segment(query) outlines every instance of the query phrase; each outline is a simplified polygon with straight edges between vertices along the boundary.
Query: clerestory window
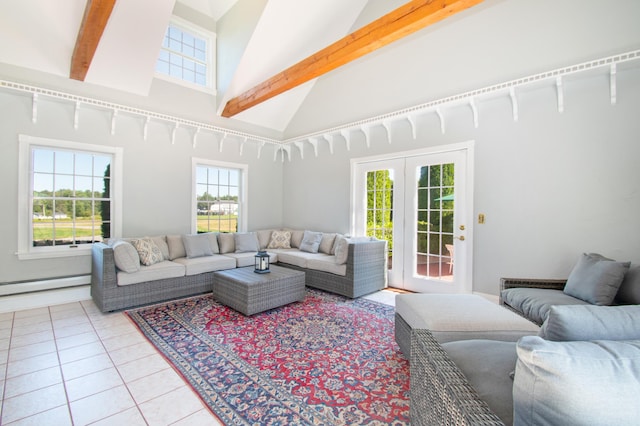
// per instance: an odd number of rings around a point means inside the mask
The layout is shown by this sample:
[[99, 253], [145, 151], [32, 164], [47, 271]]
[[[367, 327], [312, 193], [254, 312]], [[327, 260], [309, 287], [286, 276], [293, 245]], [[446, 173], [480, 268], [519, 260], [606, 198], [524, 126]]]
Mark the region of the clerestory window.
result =
[[156, 67], [157, 75], [167, 77], [173, 81], [193, 87], [215, 92], [215, 34], [178, 19], [174, 17], [165, 33]]

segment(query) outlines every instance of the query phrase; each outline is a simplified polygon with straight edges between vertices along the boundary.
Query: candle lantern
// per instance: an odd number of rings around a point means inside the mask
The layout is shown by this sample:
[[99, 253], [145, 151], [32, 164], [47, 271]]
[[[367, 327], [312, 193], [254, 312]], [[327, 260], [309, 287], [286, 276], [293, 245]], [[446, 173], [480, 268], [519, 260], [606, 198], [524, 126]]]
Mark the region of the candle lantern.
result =
[[269, 254], [265, 251], [259, 251], [255, 256], [255, 268], [254, 273], [270, 273], [269, 266]]

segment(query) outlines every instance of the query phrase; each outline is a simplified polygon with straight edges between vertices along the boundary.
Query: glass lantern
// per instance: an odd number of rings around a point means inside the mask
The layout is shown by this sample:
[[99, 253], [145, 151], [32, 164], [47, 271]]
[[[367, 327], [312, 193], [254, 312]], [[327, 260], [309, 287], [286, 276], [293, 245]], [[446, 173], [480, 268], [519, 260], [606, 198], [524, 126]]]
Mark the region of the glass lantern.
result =
[[259, 251], [255, 256], [255, 266], [254, 273], [270, 273], [269, 266], [269, 254], [265, 251]]

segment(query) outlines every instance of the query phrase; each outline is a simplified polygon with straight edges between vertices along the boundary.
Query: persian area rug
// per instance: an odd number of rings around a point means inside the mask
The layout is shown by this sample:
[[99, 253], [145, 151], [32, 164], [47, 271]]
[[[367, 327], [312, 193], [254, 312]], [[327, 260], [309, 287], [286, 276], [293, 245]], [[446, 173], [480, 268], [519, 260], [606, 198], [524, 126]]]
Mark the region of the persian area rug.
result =
[[354, 300], [308, 288], [305, 300], [249, 317], [217, 303], [211, 294], [128, 311], [127, 315], [135, 322], [143, 333], [189, 382], [212, 411], [224, 424], [281, 425], [409, 425], [409, 363], [402, 355], [394, 339], [394, 307], [360, 298]]

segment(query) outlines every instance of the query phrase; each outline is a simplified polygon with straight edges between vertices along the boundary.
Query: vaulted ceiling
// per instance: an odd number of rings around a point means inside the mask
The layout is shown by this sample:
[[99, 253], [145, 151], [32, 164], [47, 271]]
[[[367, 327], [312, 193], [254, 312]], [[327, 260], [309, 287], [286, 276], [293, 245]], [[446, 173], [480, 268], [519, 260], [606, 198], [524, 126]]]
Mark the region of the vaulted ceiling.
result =
[[[95, 54], [79, 79], [87, 83], [142, 96], [148, 96], [154, 77], [154, 69], [164, 33], [176, 6], [206, 18], [215, 25], [235, 6], [242, 2], [241, 8], [255, 9], [260, 15], [251, 27], [238, 26], [237, 30], [247, 33], [243, 51], [236, 62], [219, 61], [218, 70], [230, 68], [232, 77], [227, 84], [219, 85], [215, 101], [218, 116], [222, 116], [226, 104], [233, 98], [349, 34], [369, 0], [325, 0], [321, 1], [273, 0], [142, 0], [132, 1], [118, 0], [113, 7], [103, 32], [90, 36], [96, 39]], [[88, 28], [81, 28], [85, 11], [92, 0], [66, 0], [62, 2], [52, 2], [48, 0], [23, 0], [0, 5], [0, 62], [62, 77], [69, 77], [72, 58], [79, 31], [93, 31], [97, 21], [92, 21]], [[229, 124], [233, 127], [233, 121], [240, 121], [280, 132], [284, 131], [314, 86], [315, 78], [236, 115]], [[377, 8], [380, 14], [389, 12], [405, 2], [396, 0]], [[93, 0], [94, 7], [100, 1]]]
[[[112, 101], [127, 102], [232, 129], [237, 128], [281, 140], [400, 109], [438, 98], [574, 63], [628, 50], [629, 32], [638, 33], [633, 16], [618, 18], [618, 33], [599, 31], [598, 2], [565, 1], [487, 0], [476, 6], [479, 0], [448, 0], [434, 3], [450, 5], [459, 1], [471, 7], [339, 68], [295, 87], [228, 118], [222, 116], [228, 102], [304, 59], [405, 4], [407, 0], [116, 0], [83, 83], [72, 83], [70, 72], [72, 57], [88, 0], [21, 0], [0, 2], [0, 80], [4, 65], [13, 67], [11, 75], [33, 83], [92, 93], [113, 95]], [[217, 93], [213, 95], [159, 84], [154, 71], [163, 35], [173, 13], [216, 32], [218, 48]], [[540, 31], [539, 22], [545, 22], [545, 31]], [[554, 13], [549, 15], [549, 5], [553, 5]]]

